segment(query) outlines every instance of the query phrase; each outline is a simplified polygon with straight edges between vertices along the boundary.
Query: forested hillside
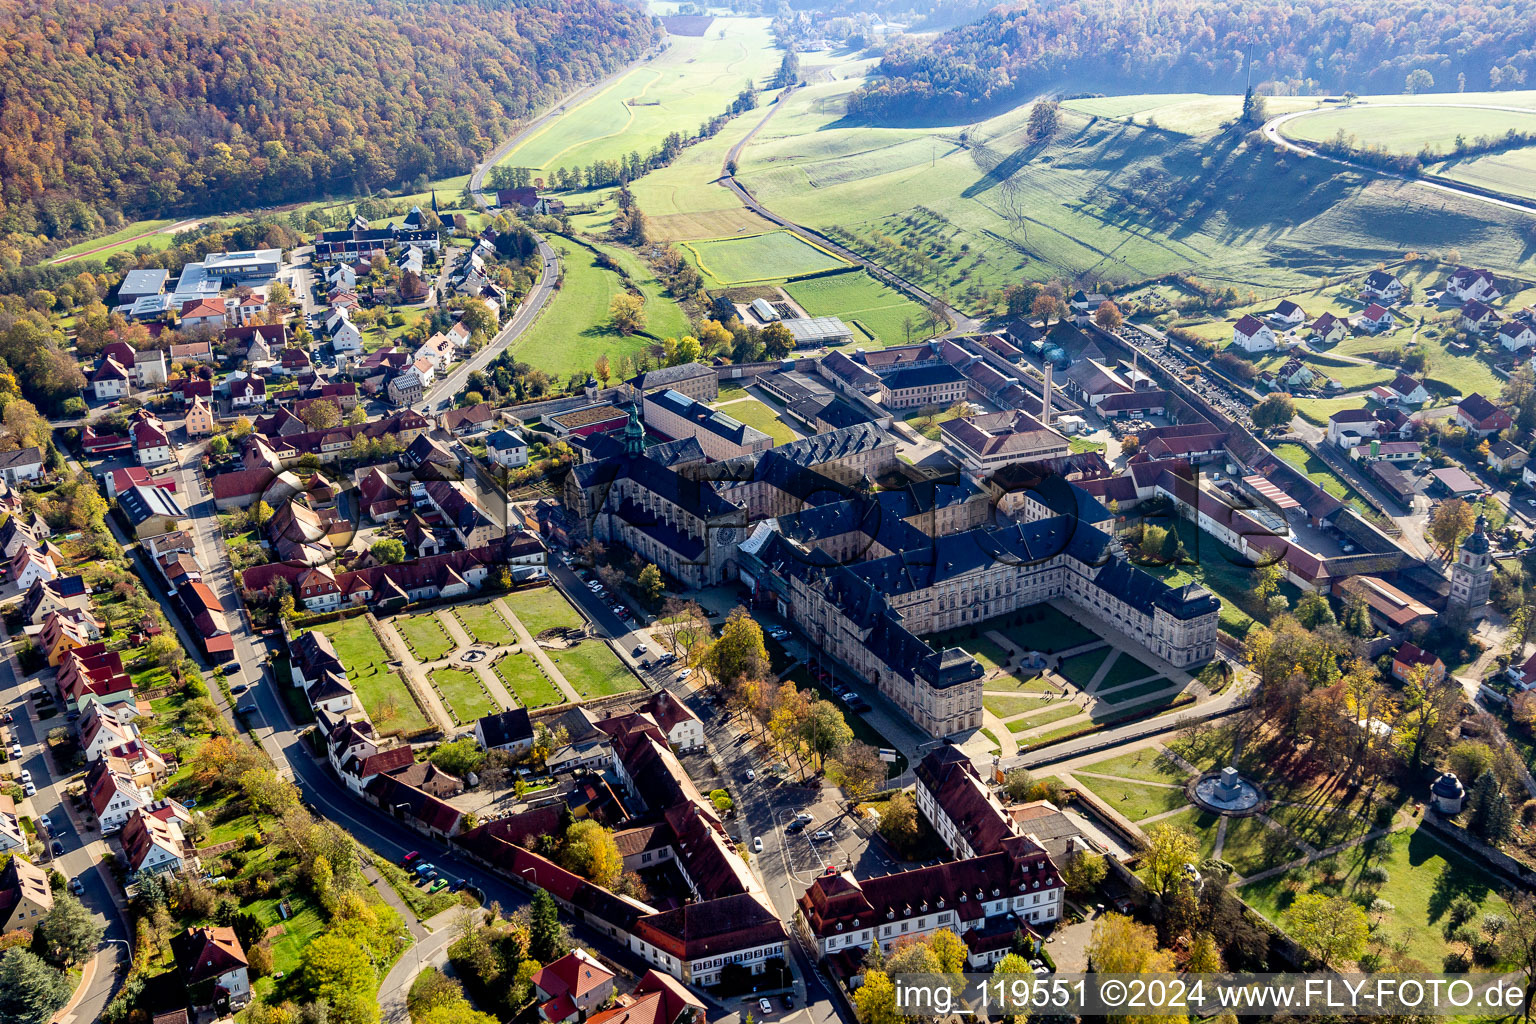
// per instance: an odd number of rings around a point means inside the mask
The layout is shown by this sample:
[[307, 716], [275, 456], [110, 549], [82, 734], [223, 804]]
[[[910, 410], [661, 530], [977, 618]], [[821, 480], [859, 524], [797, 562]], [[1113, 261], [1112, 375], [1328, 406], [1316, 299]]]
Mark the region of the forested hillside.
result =
[[97, 228], [112, 210], [130, 217], [224, 210], [423, 182], [464, 172], [531, 109], [643, 52], [657, 37], [650, 19], [635, 7], [612, 0], [344, 0], [181, 0], [173, 5], [154, 0], [10, 0], [0, 6], [0, 235], [56, 236]]
[[913, 112], [963, 115], [985, 105], [1027, 98], [1043, 90], [1078, 92], [1242, 91], [1250, 73], [1245, 59], [1251, 48], [1253, 85], [1270, 84], [1280, 93], [1343, 92], [1399, 93], [1408, 87], [1410, 73], [1417, 91], [1510, 89], [1522, 86], [1536, 56], [1536, 23], [1525, 0], [1503, 0], [1472, 6], [1440, 0], [1385, 5], [1369, 0], [1335, 0], [1314, 4], [1275, 0], [1143, 0], [1087, 5], [1071, 0], [1034, 0], [1027, 6], [1012, 4], [997, 8], [976, 22], [944, 33], [930, 43], [910, 40], [896, 43], [878, 66], [879, 79], [850, 98], [850, 114], [883, 118], [909, 118]]

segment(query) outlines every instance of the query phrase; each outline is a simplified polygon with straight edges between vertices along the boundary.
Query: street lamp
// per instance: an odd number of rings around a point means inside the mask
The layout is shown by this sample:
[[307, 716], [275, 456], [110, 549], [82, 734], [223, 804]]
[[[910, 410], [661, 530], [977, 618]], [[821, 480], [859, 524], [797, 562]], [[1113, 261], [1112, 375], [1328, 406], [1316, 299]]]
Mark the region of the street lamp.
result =
[[106, 938], [102, 941], [109, 944], [119, 944], [123, 945], [131, 967], [134, 964], [132, 946], [127, 940]]

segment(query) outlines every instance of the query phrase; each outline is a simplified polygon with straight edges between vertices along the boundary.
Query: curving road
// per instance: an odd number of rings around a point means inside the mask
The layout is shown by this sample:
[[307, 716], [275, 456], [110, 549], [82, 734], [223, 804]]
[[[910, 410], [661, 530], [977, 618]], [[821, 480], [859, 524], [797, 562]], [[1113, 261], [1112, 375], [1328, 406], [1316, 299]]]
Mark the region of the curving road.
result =
[[935, 304], [950, 321], [951, 327], [945, 336], [975, 333], [983, 329], [982, 321], [970, 317], [919, 286], [834, 241], [817, 231], [797, 223], [766, 208], [737, 180], [731, 168], [738, 165], [741, 152], [778, 110], [793, 89], [783, 92], [754, 127], [727, 152], [717, 183], [733, 191], [747, 208], [766, 220], [814, 239], [817, 243], [850, 262], [862, 267], [873, 276], [931, 307]]
[[[1346, 158], [1323, 153], [1309, 145], [1292, 140], [1280, 131], [1281, 126], [1292, 120], [1317, 113], [1316, 108], [1279, 115], [1266, 122], [1262, 130], [1271, 142], [1289, 151], [1383, 177], [1416, 184], [1440, 192], [1525, 214], [1536, 214], [1536, 204], [1500, 198], [1437, 180], [1391, 171]], [[1496, 105], [1460, 104], [1393, 103], [1379, 105], [1380, 107], [1481, 109], [1532, 114], [1531, 109]]]

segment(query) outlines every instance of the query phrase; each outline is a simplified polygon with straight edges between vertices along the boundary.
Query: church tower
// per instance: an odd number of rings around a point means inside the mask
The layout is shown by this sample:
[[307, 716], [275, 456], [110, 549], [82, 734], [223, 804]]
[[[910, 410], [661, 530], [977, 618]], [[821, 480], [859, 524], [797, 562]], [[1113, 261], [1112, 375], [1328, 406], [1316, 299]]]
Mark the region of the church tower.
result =
[[645, 430], [639, 418], [637, 405], [632, 408], [629, 420], [622, 433], [622, 440], [626, 455], [634, 457], [643, 456], [645, 451]]
[[1486, 533], [1487, 521], [1485, 516], [1479, 515], [1473, 533], [1462, 542], [1457, 559], [1450, 571], [1451, 586], [1448, 610], [1453, 617], [1459, 617], [1466, 621], [1474, 621], [1484, 616], [1490, 594], [1493, 571], [1489, 540]]

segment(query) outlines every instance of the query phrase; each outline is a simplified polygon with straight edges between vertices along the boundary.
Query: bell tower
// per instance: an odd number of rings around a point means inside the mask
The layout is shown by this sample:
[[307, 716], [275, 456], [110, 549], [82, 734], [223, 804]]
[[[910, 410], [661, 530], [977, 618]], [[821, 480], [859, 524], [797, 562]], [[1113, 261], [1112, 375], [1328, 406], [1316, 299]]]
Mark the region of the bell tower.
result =
[[1460, 617], [1466, 621], [1474, 621], [1484, 617], [1490, 594], [1493, 571], [1490, 543], [1486, 533], [1487, 521], [1485, 516], [1479, 515], [1473, 532], [1461, 544], [1456, 561], [1451, 567], [1450, 576], [1451, 587], [1448, 608], [1453, 617]]

